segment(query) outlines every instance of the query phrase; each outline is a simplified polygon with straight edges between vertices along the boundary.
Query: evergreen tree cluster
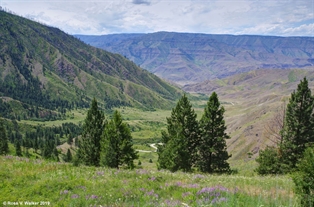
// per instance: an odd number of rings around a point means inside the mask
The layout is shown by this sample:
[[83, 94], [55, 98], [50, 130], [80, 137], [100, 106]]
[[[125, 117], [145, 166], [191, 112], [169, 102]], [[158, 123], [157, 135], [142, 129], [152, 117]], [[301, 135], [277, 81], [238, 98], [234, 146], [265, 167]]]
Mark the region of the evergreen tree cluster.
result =
[[311, 95], [311, 91], [308, 86], [308, 81], [305, 77], [297, 87], [297, 90], [292, 93], [287, 106], [285, 116], [283, 127], [280, 132], [283, 140], [276, 146], [268, 147], [263, 151], [261, 151], [259, 156], [256, 161], [260, 164], [256, 170], [260, 174], [280, 174], [292, 172], [296, 170], [297, 164], [303, 157], [305, 150], [310, 144], [314, 143], [314, 96]]
[[255, 160], [260, 164], [256, 170], [260, 175], [271, 174], [280, 174], [291, 173], [296, 187], [296, 194], [300, 195], [301, 199], [301, 206], [307, 207], [308, 206], [314, 206], [314, 147], [314, 96], [311, 95], [311, 91], [308, 86], [308, 81], [305, 77], [297, 87], [297, 90], [292, 93], [286, 111], [283, 127], [280, 133], [282, 137], [282, 141], [276, 146], [268, 146], [265, 150], [261, 151], [259, 157]]
[[75, 163], [81, 163], [90, 166], [106, 166], [114, 168], [118, 168], [124, 166], [128, 168], [134, 168], [133, 160], [138, 158], [137, 152], [133, 149], [133, 145], [131, 133], [129, 128], [122, 120], [121, 114], [117, 111], [114, 112], [112, 120], [111, 119], [108, 123], [105, 119], [103, 112], [98, 109], [98, 105], [95, 97], [92, 102], [91, 107], [88, 112], [85, 121], [83, 125], [83, 130], [82, 135], [79, 141], [79, 148], [77, 152], [76, 157]]
[[67, 138], [71, 143], [73, 138], [79, 136], [81, 133], [81, 127], [72, 123], [64, 123], [60, 126], [49, 127], [37, 126], [32, 130], [26, 131], [24, 135], [21, 134], [18, 126], [16, 122], [15, 129], [10, 128], [7, 135], [8, 139], [10, 143], [14, 144], [16, 152], [14, 153], [18, 156], [29, 156], [29, 149], [33, 149], [33, 151], [43, 158], [48, 159], [58, 160], [58, 154], [56, 147], [61, 144], [60, 138], [61, 139]]
[[182, 98], [178, 101], [176, 107], [172, 109], [171, 117], [167, 118], [167, 132], [162, 132], [162, 143], [158, 147], [158, 169], [167, 169], [173, 171], [181, 170], [187, 172], [191, 171], [193, 167], [196, 168], [202, 172], [211, 173], [222, 173], [229, 172], [230, 168], [227, 160], [230, 156], [227, 151], [226, 140], [230, 138], [225, 132], [226, 128], [224, 118], [224, 107], [220, 105], [217, 94], [213, 92], [209, 99], [203, 115], [199, 123], [196, 119], [196, 115], [185, 93]]

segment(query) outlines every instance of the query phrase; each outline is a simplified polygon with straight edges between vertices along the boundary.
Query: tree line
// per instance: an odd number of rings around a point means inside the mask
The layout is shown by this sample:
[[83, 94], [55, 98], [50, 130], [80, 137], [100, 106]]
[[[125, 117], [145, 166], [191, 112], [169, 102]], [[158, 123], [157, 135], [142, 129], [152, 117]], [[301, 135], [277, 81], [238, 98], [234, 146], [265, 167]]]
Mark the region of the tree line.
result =
[[81, 134], [81, 126], [70, 123], [64, 123], [60, 126], [49, 127], [37, 126], [30, 130], [26, 131], [24, 135], [20, 132], [18, 124], [13, 119], [13, 127], [5, 127], [4, 120], [0, 119], [0, 154], [8, 154], [9, 150], [8, 144], [11, 143], [15, 148], [15, 156], [25, 156], [29, 158], [30, 154], [29, 150], [32, 149], [36, 156], [52, 160], [59, 161], [59, 153], [56, 147], [61, 144], [61, 139], [65, 139], [70, 144], [72, 144], [73, 139]]

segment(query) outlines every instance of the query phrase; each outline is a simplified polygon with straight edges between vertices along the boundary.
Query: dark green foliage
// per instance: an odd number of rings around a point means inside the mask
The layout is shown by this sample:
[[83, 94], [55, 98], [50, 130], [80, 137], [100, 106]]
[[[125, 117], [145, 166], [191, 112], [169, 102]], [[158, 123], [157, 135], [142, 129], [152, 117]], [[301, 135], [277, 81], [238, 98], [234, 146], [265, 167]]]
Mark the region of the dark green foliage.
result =
[[99, 166], [100, 162], [100, 142], [104, 127], [105, 122], [105, 118], [103, 112], [98, 109], [98, 105], [96, 99], [94, 98], [91, 104], [91, 108], [88, 111], [83, 126], [83, 130], [81, 138], [79, 141], [79, 148], [77, 154], [78, 157], [80, 162], [86, 165], [97, 166]]
[[67, 135], [67, 142], [70, 146], [72, 143], [73, 138], [69, 135], [68, 137]]
[[15, 151], [16, 149], [15, 155], [18, 156], [22, 156], [22, 154], [21, 145], [19, 140], [16, 140], [15, 145]]
[[306, 148], [306, 149], [303, 157], [297, 165], [297, 171], [298, 172], [293, 175], [293, 180], [295, 184], [296, 188], [295, 190], [297, 194], [301, 196], [301, 205], [305, 207], [313, 207], [314, 205], [314, 146]]
[[175, 108], [172, 109], [171, 117], [167, 119], [167, 132], [162, 132], [162, 141], [163, 145], [158, 146], [158, 169], [168, 169], [172, 171], [182, 170], [186, 172], [191, 171], [193, 165], [195, 164], [197, 155], [197, 147], [199, 143], [199, 132], [198, 123], [196, 119], [196, 115], [186, 95], [184, 94], [177, 104]]
[[72, 160], [72, 154], [69, 148], [67, 151], [66, 158], [65, 162], [66, 161], [67, 162], [71, 162]]
[[118, 111], [115, 111], [112, 120], [106, 125], [102, 139], [101, 148], [101, 165], [114, 168], [118, 168], [123, 165], [126, 165], [130, 169], [134, 168], [134, 159], [138, 158], [137, 152], [133, 148], [133, 143], [131, 133], [129, 128], [127, 124], [123, 123], [121, 115]]
[[274, 147], [270, 147], [268, 146], [265, 150], [261, 150], [259, 153], [259, 157], [256, 160], [259, 164], [255, 171], [260, 175], [275, 174], [281, 174], [283, 173], [283, 169], [281, 165], [281, 161], [280, 159], [279, 152], [278, 154], [279, 149]]
[[314, 98], [311, 94], [311, 91], [308, 86], [308, 82], [306, 78], [304, 78], [297, 87], [297, 91], [294, 91], [291, 95], [291, 97], [287, 106], [284, 128], [281, 133], [283, 137], [283, 142], [281, 146], [282, 154], [282, 158], [283, 164], [287, 166], [287, 168], [291, 170], [294, 169], [298, 160], [302, 158], [304, 150], [305, 150], [307, 143], [314, 143], [314, 116], [313, 112], [314, 104]]
[[11, 107], [8, 103], [4, 102], [0, 97], [0, 114], [2, 117], [14, 119], [13, 115], [12, 117], [12, 112], [13, 112]]
[[57, 158], [56, 155], [55, 151], [56, 147], [56, 144], [54, 139], [53, 134], [49, 134], [42, 140], [41, 145], [41, 156], [46, 159], [50, 159], [55, 160]]
[[220, 105], [217, 94], [213, 92], [209, 99], [203, 115], [200, 121], [200, 142], [198, 148], [198, 154], [199, 152], [198, 161], [198, 166], [200, 171], [210, 173], [216, 172], [219, 173], [224, 173], [230, 171], [229, 163], [227, 161], [230, 156], [227, 151], [226, 140], [230, 138], [225, 131], [227, 129], [225, 124], [224, 117], [224, 107]]
[[2, 119], [0, 117], [0, 155], [4, 155], [8, 154], [9, 150], [8, 143], [8, 139], [5, 127], [4, 126]]

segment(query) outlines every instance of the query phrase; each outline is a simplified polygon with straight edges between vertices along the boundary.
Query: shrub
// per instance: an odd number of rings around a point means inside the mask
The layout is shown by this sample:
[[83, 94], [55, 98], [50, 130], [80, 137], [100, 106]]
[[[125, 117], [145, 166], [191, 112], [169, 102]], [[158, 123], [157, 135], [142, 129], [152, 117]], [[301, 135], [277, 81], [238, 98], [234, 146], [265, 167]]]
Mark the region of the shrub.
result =
[[278, 149], [274, 147], [269, 147], [269, 146], [264, 150], [260, 151], [259, 156], [256, 160], [259, 164], [258, 168], [255, 170], [258, 174], [262, 175], [271, 174], [281, 174], [283, 173], [281, 168], [279, 156], [278, 151]]
[[297, 165], [297, 172], [293, 174], [293, 180], [295, 184], [295, 193], [299, 195], [301, 198], [301, 206], [312, 207], [314, 207], [314, 146], [307, 148], [304, 153], [304, 156]]

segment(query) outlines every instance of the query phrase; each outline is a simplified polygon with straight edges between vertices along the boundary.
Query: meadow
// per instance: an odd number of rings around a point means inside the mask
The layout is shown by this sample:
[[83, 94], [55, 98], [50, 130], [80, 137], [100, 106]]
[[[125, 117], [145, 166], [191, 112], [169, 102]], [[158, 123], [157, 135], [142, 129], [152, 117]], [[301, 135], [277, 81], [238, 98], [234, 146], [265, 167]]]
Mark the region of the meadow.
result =
[[[258, 176], [253, 170], [258, 166], [253, 158], [245, 157], [241, 159], [232, 157], [229, 162], [235, 174], [229, 175], [220, 175], [202, 174], [198, 172], [188, 173], [179, 172], [173, 173], [164, 170], [158, 171], [156, 165], [158, 157], [154, 149], [149, 145], [160, 141], [161, 131], [166, 129], [166, 118], [171, 115], [171, 110], [163, 110], [145, 111], [127, 107], [123, 107], [118, 109], [130, 127], [134, 141], [134, 148], [139, 151], [139, 159], [135, 161], [136, 169], [132, 170], [101, 168], [82, 166], [76, 167], [69, 163], [48, 161], [40, 159], [36, 159], [32, 149], [29, 150], [31, 158], [13, 156], [15, 148], [10, 144], [10, 155], [0, 157], [0, 202], [5, 206], [10, 206], [18, 204], [37, 206], [41, 205], [58, 206], [164, 206], [253, 206], [261, 207], [276, 206], [299, 206], [299, 199], [293, 192], [294, 184], [290, 176]], [[24, 124], [51, 126], [57, 126], [69, 121], [78, 124], [82, 124], [86, 115], [86, 110], [68, 111], [66, 120], [61, 120], [45, 122], [20, 121]], [[194, 99], [191, 97], [192, 102], [199, 119], [203, 112], [203, 108], [206, 103], [206, 97]], [[239, 106], [224, 102], [227, 109], [227, 115], [237, 110]], [[75, 152], [75, 147], [65, 143], [62, 148], [64, 154], [69, 147]], [[106, 120], [111, 118], [112, 111], [105, 111]]]
[[288, 176], [244, 176], [240, 174], [230, 175], [214, 175], [194, 173], [188, 173], [151, 170], [137, 168], [133, 170], [115, 169], [80, 166], [75, 168], [72, 164], [57, 162], [51, 162], [39, 159], [32, 159], [8, 155], [0, 157], [0, 200], [3, 206], [10, 206], [14, 203], [25, 202], [33, 202], [33, 204], [55, 206], [141, 206], [245, 206], [298, 206], [299, 201], [293, 192], [293, 182]]

